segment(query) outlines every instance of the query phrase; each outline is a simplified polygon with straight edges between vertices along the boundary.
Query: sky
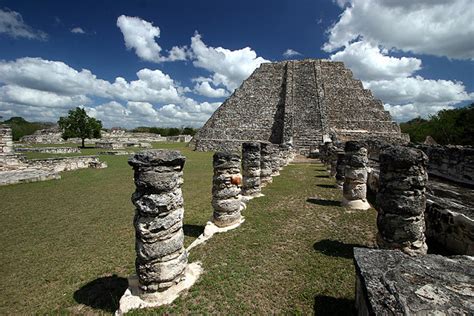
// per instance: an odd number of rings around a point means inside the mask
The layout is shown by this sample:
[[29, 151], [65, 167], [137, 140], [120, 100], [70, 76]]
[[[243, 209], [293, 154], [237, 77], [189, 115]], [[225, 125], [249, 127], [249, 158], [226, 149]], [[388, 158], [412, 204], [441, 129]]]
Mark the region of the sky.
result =
[[289, 0], [233, 1], [211, 0], [194, 1], [160, 0], [116, 1], [52, 1], [0, 0], [0, 115], [5, 119], [14, 116], [22, 116], [28, 120], [54, 122], [76, 106], [84, 107], [88, 114], [101, 120], [105, 127], [121, 127], [154, 126], [167, 127], [202, 126], [223, 101], [262, 63], [292, 59], [321, 58], [343, 62], [384, 105], [396, 121], [401, 122], [420, 116], [426, 118], [443, 109], [450, 109], [470, 104], [474, 99], [474, 6], [471, 0]]

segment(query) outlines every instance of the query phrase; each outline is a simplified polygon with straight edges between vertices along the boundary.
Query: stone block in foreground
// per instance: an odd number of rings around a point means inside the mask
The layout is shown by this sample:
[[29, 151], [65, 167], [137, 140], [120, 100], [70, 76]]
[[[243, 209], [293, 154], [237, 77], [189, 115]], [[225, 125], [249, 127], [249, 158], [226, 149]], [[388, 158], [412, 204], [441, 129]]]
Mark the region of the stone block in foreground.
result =
[[474, 258], [469, 256], [461, 256], [445, 257], [438, 255], [428, 255], [412, 257], [397, 250], [389, 250], [354, 248], [354, 261], [356, 269], [356, 307], [358, 315], [471, 315], [474, 310]]

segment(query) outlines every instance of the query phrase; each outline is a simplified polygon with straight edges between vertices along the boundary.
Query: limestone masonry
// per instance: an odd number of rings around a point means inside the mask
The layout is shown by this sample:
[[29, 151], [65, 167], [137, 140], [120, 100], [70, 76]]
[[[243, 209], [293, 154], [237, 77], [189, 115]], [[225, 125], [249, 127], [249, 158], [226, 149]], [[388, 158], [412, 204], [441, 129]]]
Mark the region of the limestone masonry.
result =
[[345, 68], [343, 63], [323, 60], [288, 61], [262, 64], [218, 109], [194, 137], [192, 143], [196, 150], [237, 150], [244, 141], [269, 141], [276, 144], [293, 143], [294, 147], [301, 152], [308, 152], [310, 147], [320, 144], [324, 135], [330, 135], [340, 140], [360, 139], [368, 136], [386, 139], [399, 139], [408, 140], [405, 135], [401, 134], [399, 126], [394, 122], [388, 112], [384, 110], [382, 102], [374, 98], [371, 92], [363, 87], [361, 81], [354, 79], [350, 70]]

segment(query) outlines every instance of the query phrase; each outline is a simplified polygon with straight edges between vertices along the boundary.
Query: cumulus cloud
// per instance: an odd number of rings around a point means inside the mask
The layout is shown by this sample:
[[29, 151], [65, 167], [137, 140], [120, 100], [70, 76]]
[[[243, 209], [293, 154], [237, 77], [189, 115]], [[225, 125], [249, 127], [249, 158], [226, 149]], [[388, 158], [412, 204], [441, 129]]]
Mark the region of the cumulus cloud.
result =
[[199, 83], [196, 83], [196, 84], [194, 88], [194, 92], [200, 95], [205, 96], [211, 98], [220, 98], [228, 96], [229, 94], [226, 90], [222, 88], [218, 88], [216, 89], [212, 87], [208, 81], [204, 81]]
[[386, 52], [381, 51], [380, 47], [364, 41], [359, 41], [350, 44], [343, 50], [336, 53], [330, 56], [330, 59], [336, 61], [341, 61], [355, 73], [360, 80], [371, 80], [392, 79], [400, 77], [406, 77], [421, 69], [422, 62], [419, 58], [405, 57], [398, 58], [388, 56]]
[[258, 56], [255, 51], [248, 47], [236, 50], [230, 50], [225, 48], [208, 46], [203, 42], [200, 34], [196, 33], [191, 40], [191, 48], [193, 56], [193, 65], [197, 67], [205, 69], [211, 72], [212, 83], [216, 86], [222, 85], [229, 91], [233, 91], [262, 63], [270, 61]]
[[[289, 58], [297, 56], [301, 56], [302, 54], [299, 52], [290, 48], [288, 48], [284, 53], [283, 51], [283, 55], [285, 58]], [[319, 21], [318, 24], [320, 24]]]
[[86, 32], [80, 27], [76, 27], [72, 29], [71, 28], [71, 33], [80, 34], [85, 34]]
[[160, 37], [160, 28], [157, 26], [153, 26], [153, 24], [138, 17], [133, 17], [122, 15], [117, 18], [117, 25], [120, 29], [124, 37], [125, 44], [128, 49], [133, 49], [139, 58], [147, 61], [159, 63], [166, 61], [186, 60], [187, 56], [187, 47], [173, 47], [170, 51], [168, 57], [162, 56], [161, 53], [162, 49], [154, 39]]
[[[422, 59], [414, 57], [394, 57], [389, 55], [393, 50], [442, 56], [453, 58], [466, 59], [474, 57], [474, 42], [467, 39], [474, 37], [474, 26], [471, 21], [473, 10], [465, 10], [468, 6], [465, 0], [455, 0], [450, 2], [425, 0], [418, 1], [388, 0], [377, 1], [373, 0], [337, 0], [337, 4], [344, 10], [339, 19], [328, 31], [329, 39], [322, 48], [327, 51], [336, 51], [330, 56], [330, 60], [341, 61], [352, 70], [355, 76], [363, 81], [365, 87], [371, 89], [375, 96], [381, 99], [395, 120], [404, 121], [419, 116], [426, 117], [444, 109], [451, 108], [460, 103], [474, 98], [474, 94], [467, 92], [463, 83], [459, 81], [426, 79], [416, 74], [422, 67]], [[451, 19], [457, 15], [460, 19]]]
[[20, 13], [6, 9], [0, 9], [0, 32], [14, 38], [22, 38], [42, 40], [46, 40], [48, 36], [44, 31], [34, 29], [25, 23]]
[[[474, 22], [474, 13], [471, 0], [454, 0], [450, 1], [438, 0], [420, 0], [416, 1], [396, 0], [351, 0], [351, 5], [346, 6], [339, 20], [329, 30], [329, 41], [323, 46], [324, 50], [330, 52], [349, 45], [352, 41], [362, 38], [367, 42], [375, 43], [389, 49], [395, 48], [402, 51], [439, 56], [458, 59], [474, 59]], [[345, 6], [345, 1], [337, 1], [340, 5]]]

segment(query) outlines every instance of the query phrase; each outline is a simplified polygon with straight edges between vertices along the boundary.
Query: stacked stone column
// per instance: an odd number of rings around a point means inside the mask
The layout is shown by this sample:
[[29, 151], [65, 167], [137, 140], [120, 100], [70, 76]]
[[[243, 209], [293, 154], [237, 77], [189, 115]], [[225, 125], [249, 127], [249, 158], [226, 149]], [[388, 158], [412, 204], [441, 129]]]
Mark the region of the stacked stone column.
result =
[[336, 180], [336, 184], [338, 188], [342, 189], [343, 187], [344, 182], [345, 178], [345, 171], [346, 161], [345, 152], [343, 151], [338, 151], [337, 153], [336, 170], [336, 174], [335, 176]]
[[142, 295], [146, 298], [146, 294], [163, 291], [176, 284], [181, 280], [187, 264], [187, 253], [183, 246], [184, 237], [183, 228], [183, 221], [184, 211], [181, 187], [183, 183], [183, 168], [186, 158], [178, 151], [156, 150], [137, 152], [128, 162], [133, 167], [136, 190], [132, 196], [132, 201], [136, 208], [136, 214], [134, 220], [134, 225], [136, 234], [136, 270]]
[[333, 145], [329, 147], [328, 156], [328, 162], [330, 177], [335, 177], [337, 172], [336, 170], [337, 164], [337, 160], [338, 148]]
[[21, 164], [18, 160], [14, 153], [13, 147], [12, 132], [10, 127], [6, 125], [0, 125], [0, 170], [10, 169], [14, 169]]
[[271, 156], [270, 154], [271, 160], [272, 176], [276, 176], [280, 175], [279, 171], [280, 169], [281, 161], [279, 151], [279, 146], [277, 145], [272, 145], [271, 148]]
[[261, 191], [261, 187], [260, 172], [261, 174], [260, 163], [261, 158], [260, 151], [260, 143], [256, 142], [244, 142], [242, 145], [242, 170], [243, 178], [242, 195], [249, 197], [254, 197], [259, 195]]
[[241, 212], [243, 205], [241, 198], [241, 182], [242, 178], [240, 172], [240, 166], [241, 160], [238, 154], [225, 152], [216, 152], [213, 157], [213, 165], [214, 171], [212, 191], [212, 205], [214, 209], [212, 222], [219, 227], [225, 227], [240, 223], [241, 219]]
[[385, 248], [395, 248], [400, 249], [410, 254], [425, 254], [427, 250], [424, 233], [425, 229], [424, 213], [426, 206], [425, 186], [428, 178], [426, 169], [428, 158], [421, 150], [399, 146], [393, 146], [382, 151], [380, 155], [380, 168], [379, 189], [376, 200], [378, 215], [377, 221], [378, 231], [377, 241], [379, 246]]
[[367, 150], [362, 143], [355, 141], [348, 141], [345, 146], [346, 164], [344, 175], [343, 196], [342, 205], [355, 210], [365, 210], [370, 208], [370, 204], [368, 203], [366, 198], [367, 188], [366, 181], [367, 183], [367, 165], [368, 163]]
[[272, 182], [272, 161], [271, 157], [272, 151], [272, 144], [267, 142], [261, 142], [260, 145], [260, 171], [261, 185], [262, 187]]

